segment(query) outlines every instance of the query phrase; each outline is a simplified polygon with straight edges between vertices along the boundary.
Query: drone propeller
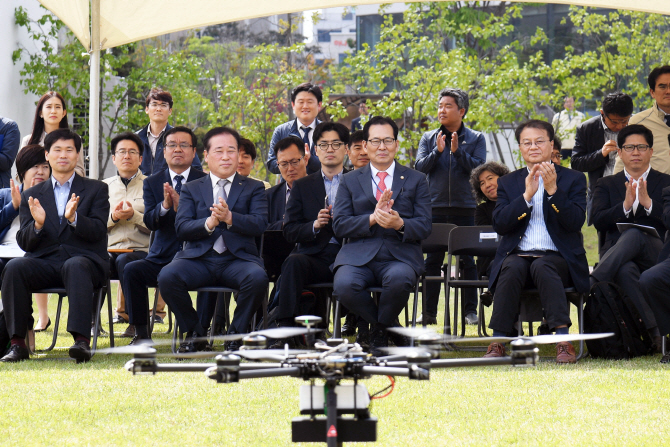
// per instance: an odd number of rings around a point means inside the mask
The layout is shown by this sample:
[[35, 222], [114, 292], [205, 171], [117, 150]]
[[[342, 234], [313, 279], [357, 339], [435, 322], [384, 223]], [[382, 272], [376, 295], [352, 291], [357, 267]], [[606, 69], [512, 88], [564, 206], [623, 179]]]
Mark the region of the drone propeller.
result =
[[155, 355], [157, 351], [150, 345], [146, 344], [144, 345], [131, 345], [119, 347], [101, 349], [96, 351], [96, 353], [101, 354], [144, 354], [148, 355], [153, 354]]
[[285, 349], [266, 349], [264, 350], [241, 350], [228, 353], [242, 357], [248, 360], [262, 360], [281, 361], [285, 360], [290, 356], [294, 356], [300, 354], [310, 353], [315, 351], [309, 350]]
[[614, 333], [577, 334], [525, 336], [515, 337], [473, 337], [469, 338], [457, 337], [437, 333], [433, 330], [421, 328], [406, 328], [399, 327], [387, 329], [390, 331], [395, 332], [410, 338], [429, 341], [440, 341], [446, 343], [490, 343], [497, 342], [502, 343], [509, 342], [520, 339], [530, 340], [538, 344], [551, 344], [569, 341], [574, 341], [587, 340], [610, 337]]
[[212, 340], [219, 341], [226, 341], [241, 340], [247, 336], [261, 335], [267, 338], [277, 339], [281, 339], [313, 333], [322, 332], [324, 329], [309, 329], [293, 327], [279, 327], [275, 328], [267, 329], [252, 332], [248, 334], [232, 334], [212, 337]]

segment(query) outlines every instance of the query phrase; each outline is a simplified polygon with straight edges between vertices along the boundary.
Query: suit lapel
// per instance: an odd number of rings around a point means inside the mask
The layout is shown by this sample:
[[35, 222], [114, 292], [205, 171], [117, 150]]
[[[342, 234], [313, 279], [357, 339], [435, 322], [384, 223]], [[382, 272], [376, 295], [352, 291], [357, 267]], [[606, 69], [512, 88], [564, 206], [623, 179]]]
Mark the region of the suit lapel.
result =
[[394, 161], [395, 165], [395, 169], [394, 174], [392, 188], [393, 189], [392, 198], [395, 201], [402, 190], [406, 179], [406, 172], [405, 172], [408, 168]]
[[59, 228], [60, 224], [58, 214], [53, 188], [52, 180], [51, 177], [45, 181], [40, 189], [40, 193], [38, 198], [42, 207], [45, 211], [47, 220], [50, 221], [54, 228]]
[[363, 194], [369, 199], [371, 203], [375, 206], [377, 205], [377, 201], [374, 196], [371, 192], [371, 174], [370, 163], [359, 170], [358, 180], [362, 189]]
[[613, 202], [614, 203], [625, 200], [626, 189], [625, 182], [628, 181], [623, 171], [614, 175], [618, 176], [615, 183], [615, 192], [614, 192], [617, 196]]
[[[227, 202], [229, 209], [233, 208], [239, 196], [247, 181], [246, 177], [236, 174], [235, 173], [228, 196]], [[284, 188], [284, 201], [285, 199], [285, 190]]]
[[[517, 178], [516, 178], [518, 190], [518, 195], [522, 195], [525, 191], [525, 182], [527, 175], [528, 177], [529, 172], [527, 167], [525, 167], [517, 171]], [[510, 199], [512, 198], [510, 195]]]
[[650, 197], [652, 196], [655, 190], [659, 184], [660, 183], [658, 177], [658, 172], [656, 171], [652, 168], [649, 173], [647, 177], [647, 192]]

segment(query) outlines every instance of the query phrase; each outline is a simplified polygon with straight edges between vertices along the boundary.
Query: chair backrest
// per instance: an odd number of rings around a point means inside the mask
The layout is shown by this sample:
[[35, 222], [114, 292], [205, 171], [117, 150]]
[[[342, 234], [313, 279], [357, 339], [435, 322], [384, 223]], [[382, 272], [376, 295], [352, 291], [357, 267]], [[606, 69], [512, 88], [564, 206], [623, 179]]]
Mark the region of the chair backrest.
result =
[[426, 239], [421, 242], [423, 254], [424, 253], [444, 252], [448, 250], [449, 244], [449, 237], [451, 232], [457, 225], [446, 223], [433, 223], [431, 233]]
[[464, 255], [493, 257], [500, 243], [501, 237], [495, 232], [491, 226], [461, 226], [453, 229], [449, 235], [449, 253], [452, 255]]

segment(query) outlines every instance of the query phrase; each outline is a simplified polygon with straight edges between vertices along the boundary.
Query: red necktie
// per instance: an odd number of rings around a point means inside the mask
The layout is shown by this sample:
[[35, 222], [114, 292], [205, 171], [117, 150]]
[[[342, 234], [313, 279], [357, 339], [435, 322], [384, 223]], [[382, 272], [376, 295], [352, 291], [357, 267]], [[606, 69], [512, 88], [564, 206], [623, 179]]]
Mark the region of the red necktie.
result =
[[385, 183], [385, 179], [388, 175], [388, 173], [386, 172], [381, 172], [381, 171], [377, 173], [377, 176], [380, 180], [379, 184], [377, 185], [377, 189], [375, 197], [378, 202], [382, 194], [387, 188]]

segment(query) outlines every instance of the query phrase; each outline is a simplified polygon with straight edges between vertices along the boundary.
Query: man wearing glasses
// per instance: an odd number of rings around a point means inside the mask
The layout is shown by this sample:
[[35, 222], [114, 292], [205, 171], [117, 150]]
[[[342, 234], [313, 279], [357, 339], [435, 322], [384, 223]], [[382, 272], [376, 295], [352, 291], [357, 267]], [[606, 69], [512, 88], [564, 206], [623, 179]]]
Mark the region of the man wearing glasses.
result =
[[284, 181], [266, 191], [266, 195], [268, 202], [269, 217], [268, 220], [269, 223], [268, 230], [281, 230], [283, 226], [286, 206], [289, 199], [294, 181], [307, 176], [307, 166], [311, 155], [307, 145], [299, 138], [295, 136], [289, 136], [279, 141], [275, 146], [277, 165]]
[[600, 115], [589, 119], [577, 127], [575, 143], [572, 153], [571, 167], [576, 170], [588, 173], [589, 185], [587, 204], [587, 222], [592, 225], [591, 211], [594, 187], [599, 179], [613, 174], [617, 155], [617, 135], [628, 123], [633, 111], [633, 102], [630, 96], [620, 92], [607, 94], [603, 100]]
[[[366, 320], [372, 327], [370, 334], [370, 351], [375, 355], [383, 354], [381, 348], [388, 346], [387, 328], [394, 326], [416, 283], [418, 276], [425, 270], [420, 242], [429, 236], [431, 231], [431, 211], [429, 186], [424, 174], [397, 163], [394, 158], [398, 150], [398, 127], [392, 119], [375, 115], [364, 126], [365, 142], [370, 164], [344, 175], [339, 186], [333, 212], [333, 228], [335, 237], [350, 239], [339, 251], [334, 264], [334, 298], [340, 301], [347, 309]], [[367, 288], [381, 286], [383, 290], [376, 303]]]
[[[619, 284], [635, 304], [647, 328], [658, 335], [656, 343], [660, 349], [660, 336], [653, 313], [644, 298], [639, 285], [640, 274], [655, 265], [663, 244], [665, 229], [663, 221], [663, 203], [662, 190], [670, 185], [670, 175], [659, 172], [649, 165], [654, 152], [652, 147], [654, 140], [652, 132], [643, 125], [629, 125], [618, 134], [618, 155], [624, 166], [623, 171], [599, 181], [594, 191], [593, 208], [593, 223], [597, 230], [606, 233], [605, 243], [603, 247], [604, 253], [597, 267], [592, 273], [591, 282], [610, 281]], [[623, 229], [616, 224], [634, 224], [653, 228], [653, 230], [634, 227]]]
[[[332, 282], [333, 278], [331, 267], [341, 246], [341, 239], [335, 237], [332, 226], [332, 211], [344, 173], [343, 165], [349, 138], [349, 131], [344, 125], [332, 122], [318, 124], [314, 132], [315, 148], [321, 162], [321, 170], [292, 183], [290, 198], [287, 203], [283, 232], [287, 241], [296, 244], [296, 248], [286, 259], [282, 265], [277, 297], [277, 310], [274, 316], [279, 326], [294, 326], [293, 318], [298, 315], [314, 313], [313, 308], [316, 303], [302, 301], [304, 285], [308, 284]], [[279, 341], [277, 347], [283, 347], [283, 341]], [[280, 160], [284, 151], [280, 151], [278, 156]]]
[[[450, 223], [461, 226], [473, 226], [476, 204], [469, 182], [471, 171], [486, 161], [486, 142], [482, 134], [465, 126], [463, 120], [469, 108], [469, 99], [467, 93], [459, 89], [447, 88], [440, 93], [438, 105], [438, 119], [440, 127], [423, 135], [419, 144], [415, 169], [427, 174], [431, 195], [433, 223]], [[430, 281], [427, 285], [427, 308], [423, 310], [421, 321], [424, 325], [437, 323], [437, 310], [440, 292], [440, 282]], [[463, 291], [462, 313], [467, 324], [477, 324], [477, 294], [475, 288], [468, 288]], [[427, 276], [440, 276], [446, 252], [428, 253], [425, 263]], [[478, 277], [476, 267], [472, 256], [462, 256], [464, 279], [474, 280]]]
[[[654, 103], [652, 107], [634, 115], [629, 122], [632, 124], [641, 124], [648, 128], [654, 136], [654, 146], [655, 150], [650, 162], [652, 168], [665, 173], [670, 174], [670, 143], [668, 140], [668, 134], [670, 134], [670, 65], [665, 65], [654, 68], [650, 73], [648, 77], [648, 83], [650, 90], [650, 95], [654, 99]], [[615, 172], [618, 172], [624, 168], [621, 163], [617, 162], [615, 168]]]
[[[143, 143], [143, 158], [140, 168], [143, 174], [147, 176], [165, 170], [167, 167], [163, 152], [166, 132], [173, 127], [168, 124], [168, 119], [172, 113], [173, 99], [169, 92], [154, 87], [150, 92], [146, 99], [145, 113], [149, 116], [150, 123], [136, 132]], [[202, 171], [202, 166], [197, 155], [193, 160], [192, 166], [201, 171]]]
[[[494, 296], [493, 310], [489, 326], [493, 331], [493, 337], [504, 336], [513, 333], [520, 306], [520, 292], [526, 288], [537, 288], [549, 329], [559, 334], [568, 334], [571, 323], [565, 288], [573, 286], [579, 293], [589, 292], [588, 265], [582, 240], [581, 231], [585, 218], [586, 198], [586, 178], [581, 173], [555, 165], [550, 160], [553, 147], [554, 130], [550, 122], [531, 120], [520, 125], [514, 133], [527, 166], [498, 179], [498, 199], [493, 215], [493, 228], [502, 238], [491, 268], [489, 287]], [[556, 363], [576, 363], [574, 347], [568, 342], [557, 343]], [[485, 357], [501, 357], [505, 355], [505, 346], [500, 343], [490, 343]]]
[[[125, 132], [113, 138], [111, 142], [112, 161], [117, 168], [117, 175], [103, 180], [109, 187], [110, 214], [107, 222], [108, 248], [110, 252], [110, 270], [112, 279], [122, 279], [125, 266], [130, 262], [145, 258], [149, 247], [150, 232], [144, 223], [144, 213], [143, 186], [146, 176], [138, 169], [142, 160], [143, 145], [141, 139], [135, 134], [131, 132]], [[117, 303], [115, 323], [128, 323], [128, 317], [121, 286], [118, 288]]]

